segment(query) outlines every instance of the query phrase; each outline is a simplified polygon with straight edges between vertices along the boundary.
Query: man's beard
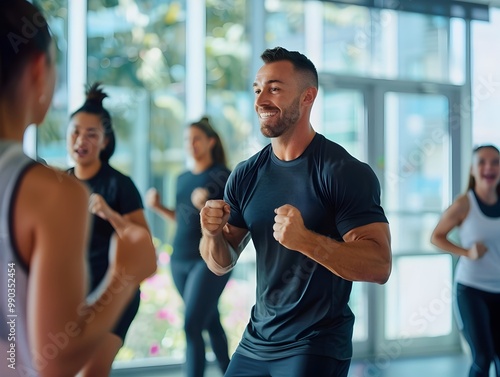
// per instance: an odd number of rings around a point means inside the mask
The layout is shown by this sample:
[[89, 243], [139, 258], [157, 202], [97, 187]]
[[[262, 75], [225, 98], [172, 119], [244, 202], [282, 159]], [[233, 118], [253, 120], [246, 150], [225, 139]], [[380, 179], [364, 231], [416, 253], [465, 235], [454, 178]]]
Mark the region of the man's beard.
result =
[[261, 120], [261, 133], [266, 137], [271, 138], [275, 138], [281, 136], [286, 132], [293, 127], [299, 118], [299, 104], [300, 98], [296, 98], [291, 105], [282, 112], [282, 116], [273, 124], [265, 124], [266, 120]]

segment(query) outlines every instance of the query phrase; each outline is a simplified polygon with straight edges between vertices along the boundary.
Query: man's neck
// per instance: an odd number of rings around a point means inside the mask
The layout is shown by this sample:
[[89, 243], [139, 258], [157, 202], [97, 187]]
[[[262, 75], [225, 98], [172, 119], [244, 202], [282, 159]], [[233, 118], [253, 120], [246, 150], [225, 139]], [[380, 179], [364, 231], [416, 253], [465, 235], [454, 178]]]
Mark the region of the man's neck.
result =
[[277, 158], [283, 161], [291, 161], [302, 155], [302, 154], [312, 141], [316, 133], [309, 123], [308, 128], [304, 127], [303, 131], [297, 127], [291, 135], [284, 135], [272, 139], [271, 142], [273, 151]]

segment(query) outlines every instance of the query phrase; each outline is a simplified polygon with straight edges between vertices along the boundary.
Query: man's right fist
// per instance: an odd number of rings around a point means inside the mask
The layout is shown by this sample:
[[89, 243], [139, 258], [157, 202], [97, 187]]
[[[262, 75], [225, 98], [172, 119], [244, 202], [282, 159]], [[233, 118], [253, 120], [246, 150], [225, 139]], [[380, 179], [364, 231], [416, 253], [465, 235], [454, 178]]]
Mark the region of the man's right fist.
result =
[[227, 222], [229, 217], [230, 211], [230, 206], [222, 200], [210, 200], [205, 203], [205, 206], [201, 209], [200, 214], [200, 220], [202, 229], [204, 233], [211, 236], [215, 236], [221, 233], [223, 228]]

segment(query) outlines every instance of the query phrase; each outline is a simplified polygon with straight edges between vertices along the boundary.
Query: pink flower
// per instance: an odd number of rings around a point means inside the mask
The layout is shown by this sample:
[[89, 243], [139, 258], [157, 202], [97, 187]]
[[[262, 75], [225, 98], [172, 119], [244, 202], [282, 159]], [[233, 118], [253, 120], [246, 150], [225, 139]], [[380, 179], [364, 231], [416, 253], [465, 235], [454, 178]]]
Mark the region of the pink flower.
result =
[[168, 321], [170, 324], [174, 324], [176, 323], [178, 318], [177, 317], [174, 312], [173, 312], [167, 308], [164, 307], [157, 311], [156, 316], [157, 319], [164, 320]]
[[167, 286], [168, 282], [168, 277], [163, 274], [156, 274], [149, 278], [148, 278], [144, 284], [146, 287], [150, 287], [155, 289], [159, 289], [164, 288]]
[[168, 265], [170, 261], [170, 255], [166, 252], [160, 252], [158, 256], [158, 260], [160, 264], [164, 265]]
[[159, 354], [160, 348], [158, 344], [157, 343], [153, 343], [150, 348], [150, 355], [153, 356], [157, 356]]
[[148, 294], [142, 290], [141, 289], [140, 296], [141, 301], [145, 301], [145, 302], [149, 300], [149, 298], [150, 298]]

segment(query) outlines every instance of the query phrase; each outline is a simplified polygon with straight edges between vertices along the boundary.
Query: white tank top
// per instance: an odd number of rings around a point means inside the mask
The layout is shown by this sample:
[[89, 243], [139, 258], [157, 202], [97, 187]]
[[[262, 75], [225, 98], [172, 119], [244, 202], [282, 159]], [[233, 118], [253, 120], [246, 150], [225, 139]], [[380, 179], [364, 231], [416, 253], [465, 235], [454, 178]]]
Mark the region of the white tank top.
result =
[[0, 377], [39, 376], [32, 365], [32, 357], [29, 345], [27, 327], [27, 299], [28, 277], [27, 268], [21, 260], [11, 238], [12, 232], [12, 205], [16, 196], [19, 181], [26, 169], [35, 162], [24, 154], [21, 143], [0, 141], [0, 317]]
[[456, 267], [455, 280], [460, 283], [470, 287], [493, 293], [500, 293], [500, 217], [488, 217], [480, 209], [474, 194], [470, 189], [467, 194], [470, 205], [469, 212], [459, 228], [459, 235], [462, 247], [468, 249], [476, 242], [481, 242], [487, 247], [488, 251], [478, 260], [472, 260], [466, 257], [460, 257]]

